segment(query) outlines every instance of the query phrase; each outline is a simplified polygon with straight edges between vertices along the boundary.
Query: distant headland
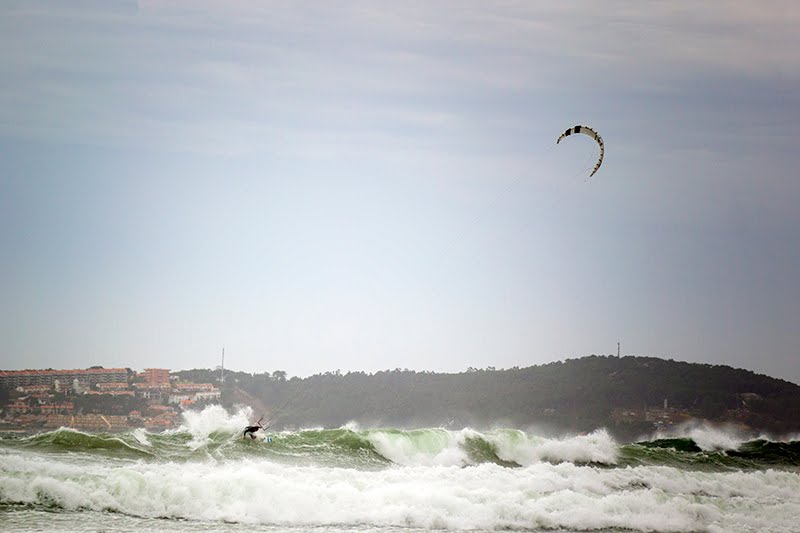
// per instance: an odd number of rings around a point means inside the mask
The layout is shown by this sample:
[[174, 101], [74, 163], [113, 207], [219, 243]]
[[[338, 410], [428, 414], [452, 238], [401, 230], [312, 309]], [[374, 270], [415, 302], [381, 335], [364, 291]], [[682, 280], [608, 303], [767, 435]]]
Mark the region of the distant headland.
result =
[[697, 364], [650, 357], [591, 356], [536, 366], [504, 369], [485, 368], [449, 374], [398, 369], [372, 373], [331, 371], [303, 378], [287, 376], [285, 371], [254, 373], [200, 369], [171, 372], [166, 369], [147, 369], [142, 372], [118, 369], [0, 371], [1, 429], [67, 426], [98, 431], [121, 430], [131, 427], [162, 429], [174, 426], [181, 411], [217, 402], [229, 407], [243, 403], [272, 418], [273, 428], [339, 427], [352, 422], [369, 427], [536, 427], [541, 431], [581, 433], [604, 427], [618, 438], [626, 440], [696, 420], [731, 425], [746, 433], [786, 434], [800, 431], [800, 385], [724, 365]]

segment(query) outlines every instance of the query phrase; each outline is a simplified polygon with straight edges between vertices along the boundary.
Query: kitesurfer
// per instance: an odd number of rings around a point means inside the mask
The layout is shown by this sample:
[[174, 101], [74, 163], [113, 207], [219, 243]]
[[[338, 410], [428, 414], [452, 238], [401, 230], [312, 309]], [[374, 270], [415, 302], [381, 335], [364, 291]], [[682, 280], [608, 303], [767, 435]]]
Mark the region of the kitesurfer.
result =
[[249, 435], [252, 439], [257, 439], [255, 434], [259, 429], [266, 430], [269, 426], [268, 424], [265, 428], [261, 423], [263, 419], [263, 415], [258, 421], [256, 425], [251, 426], [247, 426], [244, 430], [242, 438]]

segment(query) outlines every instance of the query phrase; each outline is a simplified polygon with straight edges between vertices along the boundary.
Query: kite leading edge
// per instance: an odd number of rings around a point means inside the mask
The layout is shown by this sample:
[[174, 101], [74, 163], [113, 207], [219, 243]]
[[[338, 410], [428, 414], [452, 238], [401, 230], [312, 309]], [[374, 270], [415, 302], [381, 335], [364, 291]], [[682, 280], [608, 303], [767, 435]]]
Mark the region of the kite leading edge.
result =
[[558, 139], [557, 144], [563, 139], [568, 136], [579, 133], [584, 134], [594, 139], [598, 143], [600, 150], [599, 158], [592, 171], [589, 177], [593, 176], [601, 166], [604, 155], [604, 145], [602, 137], [592, 128], [584, 125], [577, 125], [563, 132]]

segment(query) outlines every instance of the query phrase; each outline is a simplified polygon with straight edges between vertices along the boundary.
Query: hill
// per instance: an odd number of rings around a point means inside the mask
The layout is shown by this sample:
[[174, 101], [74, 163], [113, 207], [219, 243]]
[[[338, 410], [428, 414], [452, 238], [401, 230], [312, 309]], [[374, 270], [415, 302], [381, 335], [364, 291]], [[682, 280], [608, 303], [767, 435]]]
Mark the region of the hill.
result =
[[[471, 368], [464, 373], [446, 374], [396, 369], [369, 374], [362, 372], [328, 372], [304, 378], [287, 378], [285, 372], [255, 374], [228, 372], [222, 398], [230, 403], [236, 388], [268, 405], [276, 427], [337, 427], [352, 421], [368, 426], [417, 427], [427, 426], [474, 427], [503, 424], [519, 427], [534, 425], [558, 431], [589, 431], [604, 426], [619, 438], [633, 438], [645, 432], [697, 418], [736, 424], [746, 430], [785, 433], [800, 430], [800, 385], [728, 366], [689, 363], [650, 357], [592, 356], [530, 367], [500, 370]], [[217, 381], [211, 370], [193, 370], [175, 373], [186, 379]]]

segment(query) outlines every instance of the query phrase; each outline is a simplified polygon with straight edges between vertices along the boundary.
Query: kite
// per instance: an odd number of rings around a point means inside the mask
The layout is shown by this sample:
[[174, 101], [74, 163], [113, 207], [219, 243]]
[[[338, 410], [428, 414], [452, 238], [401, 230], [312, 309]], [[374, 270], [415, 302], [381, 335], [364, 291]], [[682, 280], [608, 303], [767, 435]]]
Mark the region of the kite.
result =
[[604, 144], [601, 136], [594, 130], [587, 126], [581, 125], [577, 125], [566, 130], [557, 140], [557, 145], [563, 139], [568, 136], [579, 133], [584, 134], [594, 139], [598, 143], [600, 150], [599, 158], [592, 171], [589, 177], [593, 176], [601, 166], [604, 155]]

